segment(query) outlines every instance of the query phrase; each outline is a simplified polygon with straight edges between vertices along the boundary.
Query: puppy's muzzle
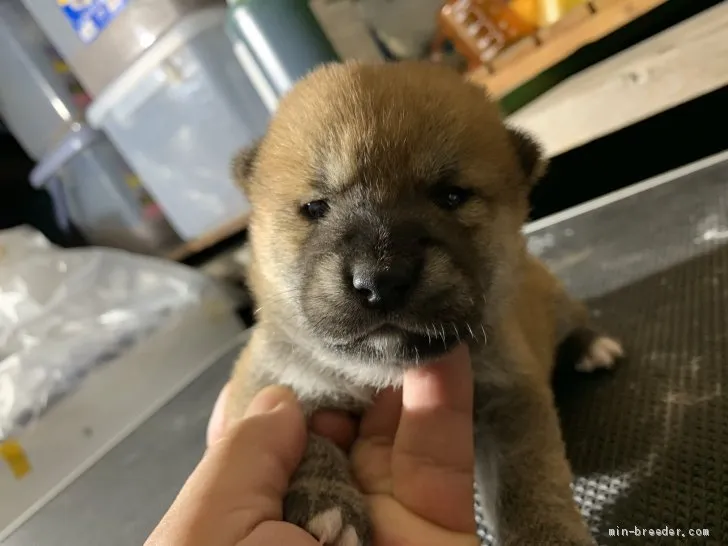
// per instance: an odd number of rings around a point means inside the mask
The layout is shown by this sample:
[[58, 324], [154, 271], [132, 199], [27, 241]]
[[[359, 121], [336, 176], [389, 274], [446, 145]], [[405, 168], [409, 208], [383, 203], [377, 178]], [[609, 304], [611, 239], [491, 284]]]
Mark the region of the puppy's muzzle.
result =
[[371, 224], [363, 226], [359, 223], [345, 239], [347, 243], [344, 261], [343, 289], [360, 305], [371, 312], [389, 313], [398, 311], [407, 306], [413, 293], [421, 282], [425, 261], [426, 242], [422, 226], [408, 223]]
[[385, 311], [395, 311], [405, 306], [411, 294], [418, 283], [422, 273], [423, 261], [421, 257], [408, 256], [395, 258], [389, 264], [383, 264], [378, 260], [365, 256], [359, 256], [350, 265], [351, 277], [349, 281], [355, 297], [362, 305], [370, 309]]

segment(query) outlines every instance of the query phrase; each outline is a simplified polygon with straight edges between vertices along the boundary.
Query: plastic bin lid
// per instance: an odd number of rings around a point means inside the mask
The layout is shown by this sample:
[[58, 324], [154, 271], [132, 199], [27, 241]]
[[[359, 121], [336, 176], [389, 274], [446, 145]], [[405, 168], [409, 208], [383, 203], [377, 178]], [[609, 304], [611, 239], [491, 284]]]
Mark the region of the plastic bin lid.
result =
[[102, 127], [104, 119], [115, 106], [126, 99], [129, 94], [133, 92], [140, 79], [160, 65], [171, 55], [203, 32], [218, 25], [224, 24], [227, 11], [224, 7], [208, 7], [200, 10], [186, 16], [171, 29], [166, 32], [157, 42], [146, 51], [124, 72], [113, 82], [106, 87], [102, 93], [95, 98], [86, 111], [86, 118], [91, 127], [98, 129]]
[[36, 189], [44, 187], [48, 182], [54, 178], [59, 170], [75, 156], [82, 151], [102, 138], [102, 133], [91, 128], [86, 125], [78, 123], [74, 123], [71, 128], [58, 145], [44, 156], [30, 173], [30, 183]]

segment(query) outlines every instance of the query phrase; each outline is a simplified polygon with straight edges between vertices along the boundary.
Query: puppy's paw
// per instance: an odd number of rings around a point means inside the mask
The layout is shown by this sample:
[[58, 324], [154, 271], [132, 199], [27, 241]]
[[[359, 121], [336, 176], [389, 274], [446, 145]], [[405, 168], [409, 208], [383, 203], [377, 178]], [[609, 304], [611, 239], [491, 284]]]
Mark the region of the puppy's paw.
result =
[[621, 344], [617, 341], [609, 337], [601, 335], [595, 335], [587, 347], [583, 355], [576, 363], [575, 369], [580, 372], [592, 372], [599, 369], [609, 369], [613, 368], [617, 360], [624, 356], [624, 350]]
[[355, 529], [351, 524], [346, 524], [342, 512], [342, 508], [336, 507], [315, 515], [305, 526], [306, 530], [319, 540], [319, 542], [326, 545], [331, 544], [338, 546], [362, 546], [363, 543]]
[[371, 526], [364, 497], [350, 485], [323, 481], [316, 481], [297, 485], [289, 491], [284, 502], [284, 520], [304, 528], [324, 546], [371, 546], [372, 540]]

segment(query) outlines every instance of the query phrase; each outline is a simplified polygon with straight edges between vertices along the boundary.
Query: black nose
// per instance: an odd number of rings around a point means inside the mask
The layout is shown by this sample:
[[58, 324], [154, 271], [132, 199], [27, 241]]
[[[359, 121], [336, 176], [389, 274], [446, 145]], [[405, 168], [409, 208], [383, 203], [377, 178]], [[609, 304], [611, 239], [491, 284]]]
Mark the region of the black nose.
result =
[[421, 261], [414, 259], [407, 260], [403, 259], [387, 265], [383, 265], [365, 260], [359, 260], [354, 263], [351, 271], [352, 275], [351, 280], [355, 292], [364, 304], [370, 307], [381, 309], [394, 309], [403, 305], [406, 301], [419, 279], [422, 267]]

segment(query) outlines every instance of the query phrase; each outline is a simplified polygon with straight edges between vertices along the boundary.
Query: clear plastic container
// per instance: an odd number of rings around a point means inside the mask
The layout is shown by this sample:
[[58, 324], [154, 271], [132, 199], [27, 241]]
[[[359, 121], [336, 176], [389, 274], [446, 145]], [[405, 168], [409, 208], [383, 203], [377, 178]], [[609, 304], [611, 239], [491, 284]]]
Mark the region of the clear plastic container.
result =
[[336, 53], [321, 29], [306, 2], [299, 0], [230, 0], [228, 30], [234, 45], [234, 50], [241, 64], [255, 86], [270, 111], [274, 111], [280, 97], [288, 91], [297, 80], [319, 65], [338, 60]]
[[62, 226], [72, 223], [92, 245], [120, 248], [143, 254], [162, 254], [181, 243], [157, 206], [149, 197], [128, 166], [104, 135], [78, 123], [61, 143], [41, 160], [31, 173], [31, 184], [37, 188], [47, 188], [53, 199], [58, 222]]
[[249, 78], [238, 63], [225, 30], [226, 9], [205, 9], [190, 15], [167, 33], [128, 70], [99, 96], [88, 109], [87, 118], [92, 128], [103, 129], [158, 203], [176, 231], [185, 240], [195, 239], [247, 214], [250, 206], [231, 177], [230, 164], [236, 152], [264, 134], [269, 118], [269, 112]]
[[0, 112], [8, 129], [30, 157], [37, 160], [60, 141], [74, 122], [82, 119], [82, 107], [77, 101], [68, 79], [55, 65], [54, 53], [39, 27], [35, 23], [29, 14], [17, 0], [0, 0]]
[[[222, 4], [222, 0], [119, 0], [88, 3], [99, 4], [106, 9], [106, 14], [85, 25], [78, 25], [82, 18], [76, 20], [78, 29], [74, 29], [74, 23], [66, 17], [60, 4], [67, 3], [56, 0], [22, 0], [56, 49], [68, 63], [87, 91], [94, 97], [120, 75], [145, 51], [187, 14], [209, 6]], [[76, 2], [82, 10], [85, 6], [80, 2]], [[9, 0], [18, 4], [20, 0]]]

